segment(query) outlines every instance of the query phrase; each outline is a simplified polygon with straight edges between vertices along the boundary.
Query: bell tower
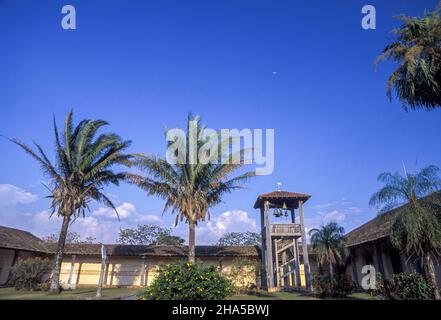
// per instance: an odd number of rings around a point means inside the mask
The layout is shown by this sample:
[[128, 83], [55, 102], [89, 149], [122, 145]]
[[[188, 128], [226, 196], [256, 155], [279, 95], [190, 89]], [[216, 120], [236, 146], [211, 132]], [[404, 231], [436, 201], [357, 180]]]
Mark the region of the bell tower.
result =
[[[303, 286], [307, 289], [311, 289], [311, 282], [310, 269], [305, 229], [303, 205], [311, 196], [306, 194], [297, 193], [278, 190], [273, 192], [259, 195], [254, 205], [254, 209], [260, 209], [261, 219], [261, 236], [262, 240], [261, 249], [261, 274], [262, 286], [270, 291], [280, 287], [291, 288], [297, 288]], [[285, 216], [290, 220], [290, 223], [271, 223], [271, 215], [275, 218]], [[303, 264], [304, 282], [301, 281], [301, 267]]]

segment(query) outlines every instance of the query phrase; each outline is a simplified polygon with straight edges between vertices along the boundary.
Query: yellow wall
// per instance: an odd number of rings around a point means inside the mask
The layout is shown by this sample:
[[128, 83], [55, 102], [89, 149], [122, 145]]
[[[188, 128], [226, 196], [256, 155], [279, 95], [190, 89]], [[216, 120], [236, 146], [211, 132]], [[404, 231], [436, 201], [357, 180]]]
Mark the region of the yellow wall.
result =
[[[241, 266], [235, 263], [235, 258], [226, 265], [223, 264], [222, 275], [230, 279], [235, 287], [238, 289], [250, 288], [258, 285], [256, 277], [256, 266], [258, 269], [258, 263], [259, 262], [247, 259], [247, 263]], [[258, 281], [260, 282], [260, 278]]]
[[[146, 257], [144, 261], [145, 264], [144, 273], [142, 272], [143, 268], [143, 261], [142, 257], [137, 256], [135, 257], [110, 257], [106, 266], [104, 281], [105, 286], [141, 286], [150, 285], [157, 274], [161, 265], [174, 262], [183, 259], [175, 257]], [[64, 258], [62, 265], [60, 282], [65, 286], [86, 286], [98, 284], [101, 267], [101, 261], [99, 257], [87, 256], [76, 256], [73, 265], [73, 271], [70, 283], [69, 282], [69, 277], [73, 259], [70, 254]], [[218, 266], [222, 265], [222, 273], [228, 277], [234, 257], [224, 257], [222, 258], [214, 257], [199, 259], [205, 264]], [[245, 275], [250, 282], [256, 283], [255, 271], [250, 269], [248, 275]]]

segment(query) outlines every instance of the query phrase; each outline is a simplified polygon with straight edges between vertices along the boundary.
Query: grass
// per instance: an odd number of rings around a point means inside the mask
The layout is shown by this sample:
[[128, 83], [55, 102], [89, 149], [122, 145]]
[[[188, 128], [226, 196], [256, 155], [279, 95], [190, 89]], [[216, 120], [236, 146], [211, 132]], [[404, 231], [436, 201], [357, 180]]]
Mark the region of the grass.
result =
[[[0, 288], [0, 300], [69, 300], [90, 299], [95, 297], [96, 293], [96, 287], [94, 288], [80, 288], [72, 290], [67, 290], [63, 291], [59, 294], [52, 294], [48, 292], [42, 291], [36, 291], [32, 292], [28, 291], [18, 291], [13, 288]], [[103, 298], [106, 299], [117, 298], [123, 296], [133, 295], [138, 293], [140, 289], [128, 288], [103, 288], [102, 293]]]
[[235, 295], [229, 298], [229, 300], [319, 300], [319, 299], [309, 294], [294, 292], [276, 292], [272, 293], [266, 292], [257, 292], [256, 294], [242, 295]]
[[[313, 295], [314, 294], [295, 292], [276, 292], [272, 293], [264, 292], [257, 292], [256, 294], [246, 295], [235, 295], [229, 298], [229, 300], [321, 300]], [[348, 296], [345, 300], [370, 300], [373, 298], [369, 294], [363, 293], [355, 293]]]
[[355, 299], [366, 300], [376, 300], [376, 298], [369, 294], [365, 293], [354, 293], [350, 295], [349, 298]]
[[[13, 288], [0, 288], [0, 300], [70, 300], [93, 299], [96, 293], [96, 288], [80, 288], [72, 290], [67, 290], [63, 291], [59, 294], [52, 294], [42, 291], [28, 292], [30, 291], [18, 291]], [[249, 295], [234, 295], [227, 300], [321, 300], [309, 293], [291, 292], [278, 292], [270, 293], [262, 291]], [[139, 289], [133, 288], [104, 288], [102, 292], [104, 299], [108, 299], [117, 298], [123, 296], [136, 295], [139, 291]], [[346, 298], [349, 300], [368, 300], [373, 298], [370, 295], [363, 293], [355, 293]]]

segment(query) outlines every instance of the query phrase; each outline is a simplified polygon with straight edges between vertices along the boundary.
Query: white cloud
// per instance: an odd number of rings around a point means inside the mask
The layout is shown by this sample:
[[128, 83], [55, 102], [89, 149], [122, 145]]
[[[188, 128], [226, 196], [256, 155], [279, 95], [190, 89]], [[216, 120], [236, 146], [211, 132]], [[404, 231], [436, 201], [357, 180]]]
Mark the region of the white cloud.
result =
[[332, 202], [320, 204], [312, 205], [308, 208], [316, 210], [320, 210], [334, 206], [338, 204], [338, 202], [334, 201]]
[[[151, 223], [161, 225], [162, 221], [161, 216], [150, 214], [146, 215], [138, 212], [134, 204], [129, 202], [125, 202], [117, 207], [121, 220], [119, 221], [113, 209], [109, 208], [101, 207], [93, 211], [89, 214], [86, 213], [86, 217], [79, 217], [69, 225], [69, 230], [77, 232], [82, 238], [90, 236], [96, 238], [97, 241], [105, 243], [115, 243], [121, 228], [132, 228], [139, 224], [147, 224]], [[43, 237], [60, 232], [63, 217], [59, 217], [55, 214], [50, 216], [50, 210], [45, 210], [34, 213], [29, 213], [21, 212], [15, 208], [7, 208], [0, 210], [0, 225], [10, 226], [28, 231], [39, 237]]]
[[[118, 214], [120, 219], [124, 219], [127, 218], [135, 213], [136, 213], [136, 209], [134, 205], [133, 204], [128, 202], [125, 202], [121, 205], [116, 207]], [[118, 217], [116, 213], [113, 208], [107, 207], [100, 207], [100, 208], [92, 212], [92, 215], [95, 216], [118, 219]]]
[[42, 237], [59, 232], [61, 227], [62, 219], [55, 214], [51, 216], [49, 210], [43, 210], [33, 215], [29, 222], [30, 222], [30, 229], [26, 229], [24, 230], [29, 231], [40, 237]]
[[[87, 216], [85, 217], [79, 217], [69, 225], [69, 230], [78, 233], [83, 238], [90, 236], [96, 238], [99, 242], [114, 243], [119, 231], [121, 224], [120, 222], [91, 216]], [[55, 215], [50, 216], [49, 211], [45, 210], [34, 215], [30, 222], [30, 226], [24, 229], [40, 237], [44, 237], [50, 234], [59, 234], [62, 222], [62, 218]]]
[[0, 184], [0, 207], [13, 207], [19, 204], [29, 204], [34, 202], [38, 200], [37, 196], [11, 184]]
[[155, 222], [160, 222], [163, 220], [157, 215], [150, 214], [148, 215], [139, 215], [137, 219], [140, 222], [152, 223]]
[[349, 211], [353, 213], [358, 213], [362, 211], [362, 209], [358, 207], [352, 206], [354, 207], [349, 207], [348, 210]]
[[78, 227], [82, 230], [82, 234], [86, 237], [90, 236], [98, 238], [102, 233], [107, 234], [105, 233], [109, 233], [105, 230], [109, 228], [107, 227], [106, 229], [106, 223], [104, 223], [93, 217], [88, 216], [88, 217], [78, 219], [76, 222], [76, 228], [79, 228]]
[[325, 212], [321, 213], [322, 219], [323, 219], [323, 223], [326, 224], [332, 222], [342, 223], [346, 218], [346, 213], [337, 210], [333, 210], [330, 212]]
[[[227, 211], [217, 216], [211, 217], [211, 220], [205, 223], [201, 222], [196, 229], [197, 244], [211, 244], [216, 243], [219, 238], [226, 233], [231, 232], [240, 232], [253, 231], [255, 232], [259, 230], [259, 226], [254, 218], [250, 218], [247, 212], [240, 210], [230, 210], [232, 211]], [[181, 235], [187, 239], [187, 231], [185, 227], [185, 232]]]
[[[116, 207], [118, 213], [121, 220], [125, 219], [127, 222], [140, 223], [155, 223], [163, 221], [160, 216], [152, 214], [143, 214], [137, 211], [135, 205], [129, 202], [125, 202], [121, 205]], [[112, 208], [104, 207], [100, 207], [92, 212], [92, 217], [100, 217], [108, 219], [116, 219], [118, 218], [115, 212]]]
[[[339, 201], [334, 201], [327, 203], [320, 204], [308, 206], [305, 213], [305, 222], [307, 229], [317, 228], [330, 222], [335, 222], [344, 227], [345, 229], [350, 230], [357, 219], [359, 217], [365, 213], [367, 209], [360, 207], [354, 205], [354, 203], [342, 197]], [[313, 211], [318, 210], [315, 212]]]

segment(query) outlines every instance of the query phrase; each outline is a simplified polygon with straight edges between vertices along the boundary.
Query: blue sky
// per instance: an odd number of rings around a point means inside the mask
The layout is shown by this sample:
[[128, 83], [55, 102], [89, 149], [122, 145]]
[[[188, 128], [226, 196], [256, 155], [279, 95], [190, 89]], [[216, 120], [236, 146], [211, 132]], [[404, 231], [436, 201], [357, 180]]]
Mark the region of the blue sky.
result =
[[[368, 208], [369, 196], [379, 188], [376, 177], [382, 171], [402, 171], [402, 160], [410, 170], [429, 164], [441, 166], [439, 130], [441, 110], [404, 112], [396, 100], [390, 102], [385, 95], [385, 82], [394, 65], [384, 62], [375, 73], [372, 63], [391, 38], [390, 30], [400, 23], [391, 17], [402, 13], [417, 15], [435, 7], [437, 1], [312, 1], [248, 0], [69, 1], [77, 10], [77, 30], [62, 30], [61, 25], [63, 1], [0, 0], [0, 134], [27, 142], [38, 141], [51, 155], [53, 146], [52, 115], [61, 123], [68, 110], [74, 109], [76, 121], [83, 118], [101, 118], [111, 122], [110, 130], [133, 142], [131, 151], [165, 155], [164, 128], [184, 127], [188, 110], [200, 115], [210, 128], [273, 128], [275, 132], [275, 169], [272, 175], [258, 177], [248, 184], [248, 189], [225, 196], [224, 202], [213, 209], [211, 222], [201, 224], [197, 235], [199, 243], [212, 243], [226, 231], [258, 230], [258, 212], [252, 208], [257, 195], [274, 190], [278, 181], [283, 182], [283, 189], [312, 194], [305, 211], [309, 228], [334, 220], [342, 224], [348, 231], [375, 216], [375, 210]], [[47, 218], [46, 190], [41, 183], [44, 179], [37, 164], [14, 145], [1, 138], [0, 143], [0, 225], [23, 228], [41, 236], [58, 231], [60, 220]], [[114, 242], [119, 228], [144, 223], [156, 223], [170, 227], [174, 218], [170, 215], [161, 216], [163, 201], [146, 195], [141, 191], [125, 184], [118, 188], [108, 189], [124, 216], [119, 223], [108, 210], [95, 206], [88, 218], [77, 220], [72, 229], [84, 235], [94, 235], [101, 241]], [[361, 29], [361, 7], [366, 4], [375, 5], [377, 12], [377, 30]], [[174, 229], [175, 234], [186, 236], [186, 225]]]

